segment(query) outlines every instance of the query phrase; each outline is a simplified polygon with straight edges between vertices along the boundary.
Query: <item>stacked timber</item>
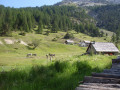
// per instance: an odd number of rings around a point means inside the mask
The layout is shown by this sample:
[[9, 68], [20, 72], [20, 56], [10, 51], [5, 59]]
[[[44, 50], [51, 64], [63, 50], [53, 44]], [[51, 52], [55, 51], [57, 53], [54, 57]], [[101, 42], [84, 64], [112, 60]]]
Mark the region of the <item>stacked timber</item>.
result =
[[112, 61], [112, 65], [111, 69], [106, 69], [101, 73], [92, 73], [92, 76], [85, 76], [83, 83], [84, 84], [79, 85], [76, 89], [77, 90], [120, 90], [120, 59], [113, 59]]

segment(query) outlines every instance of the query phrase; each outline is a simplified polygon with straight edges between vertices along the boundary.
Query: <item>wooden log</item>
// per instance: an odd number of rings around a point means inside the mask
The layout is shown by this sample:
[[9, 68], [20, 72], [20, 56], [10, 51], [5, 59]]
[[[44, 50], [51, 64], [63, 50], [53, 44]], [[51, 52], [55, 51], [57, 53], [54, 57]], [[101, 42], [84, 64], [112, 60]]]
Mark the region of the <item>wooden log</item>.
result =
[[110, 73], [112, 74], [104, 73], [92, 73], [92, 76], [99, 77], [112, 78], [116, 78], [120, 79], [120, 74], [116, 74]]
[[114, 63], [113, 65], [112, 63], [112, 69], [116, 69], [120, 68], [120, 64], [118, 64]]
[[120, 90], [120, 84], [109, 84], [95, 83], [85, 83], [82, 85], [78, 85], [80, 86], [75, 89], [78, 90], [88, 90], [89, 87], [89, 90]]
[[111, 78], [99, 77], [86, 76], [84, 79], [84, 83], [102, 83], [109, 84], [107, 83], [112, 84], [120, 84], [120, 79]]
[[112, 68], [114, 69], [106, 69], [102, 72], [104, 73], [113, 74], [120, 74], [120, 69], [116, 69]]
[[120, 90], [120, 84], [108, 84], [96, 83], [84, 83], [84, 85], [97, 86], [108, 87], [115, 88], [119, 88]]
[[120, 90], [120, 88], [110, 87], [103, 85], [105, 86], [95, 85], [88, 85], [82, 84], [84, 85], [81, 85], [74, 90]]
[[74, 90], [120, 90], [120, 89], [108, 88], [94, 88], [90, 87], [88, 88], [82, 87], [78, 87]]
[[106, 71], [106, 72], [110, 72], [115, 71], [116, 72], [120, 72], [120, 68], [113, 68], [109, 69], [104, 69], [103, 72]]
[[112, 63], [120, 63], [120, 59], [112, 59]]

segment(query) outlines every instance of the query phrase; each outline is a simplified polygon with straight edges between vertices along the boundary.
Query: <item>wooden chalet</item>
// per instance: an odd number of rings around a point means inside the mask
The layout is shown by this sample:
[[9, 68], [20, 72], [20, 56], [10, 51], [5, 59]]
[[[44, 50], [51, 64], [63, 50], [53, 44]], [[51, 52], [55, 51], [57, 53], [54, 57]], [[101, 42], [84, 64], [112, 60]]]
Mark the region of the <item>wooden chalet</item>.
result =
[[79, 46], [84, 47], [88, 47], [91, 42], [89, 41], [85, 41], [85, 40], [81, 42], [80, 41]]
[[89, 46], [88, 47], [86, 52], [88, 53], [92, 53], [91, 52], [95, 54], [100, 54], [98, 53], [104, 54], [115, 55], [119, 53], [119, 51], [117, 47], [112, 43], [104, 42], [91, 42]]
[[72, 40], [67, 40], [66, 39], [65, 44], [74, 44], [74, 41]]

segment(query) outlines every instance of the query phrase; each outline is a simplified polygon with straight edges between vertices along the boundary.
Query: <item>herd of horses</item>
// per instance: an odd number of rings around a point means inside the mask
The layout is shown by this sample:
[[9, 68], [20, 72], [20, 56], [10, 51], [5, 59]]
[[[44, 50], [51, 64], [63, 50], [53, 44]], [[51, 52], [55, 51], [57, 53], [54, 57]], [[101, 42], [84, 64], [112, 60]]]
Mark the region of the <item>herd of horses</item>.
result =
[[[55, 54], [49, 54], [51, 53], [47, 54], [46, 53], [46, 58], [51, 61], [52, 61], [52, 58], [55, 58]], [[28, 57], [32, 57], [37, 56], [37, 54], [29, 53], [25, 56]]]

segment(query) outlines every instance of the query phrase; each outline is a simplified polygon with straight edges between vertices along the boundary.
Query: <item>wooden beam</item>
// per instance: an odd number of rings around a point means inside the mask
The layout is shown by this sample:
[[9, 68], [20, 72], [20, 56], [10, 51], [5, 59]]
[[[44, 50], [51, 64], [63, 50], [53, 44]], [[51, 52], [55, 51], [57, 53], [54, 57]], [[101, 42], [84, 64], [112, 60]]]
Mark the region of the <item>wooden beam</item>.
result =
[[109, 84], [107, 83], [112, 84], [120, 84], [120, 79], [110, 78], [98, 77], [86, 76], [84, 79], [84, 83], [102, 83]]
[[120, 59], [112, 59], [112, 63], [120, 63]]
[[74, 90], [120, 90], [120, 88], [112, 87], [109, 86], [109, 87], [105, 85], [104, 86], [96, 85], [83, 85], [85, 84], [81, 85], [77, 88]]
[[112, 74], [108, 73], [92, 73], [92, 76], [99, 77], [101, 77], [112, 78], [116, 78], [120, 79], [120, 73], [118, 74], [110, 73]]

